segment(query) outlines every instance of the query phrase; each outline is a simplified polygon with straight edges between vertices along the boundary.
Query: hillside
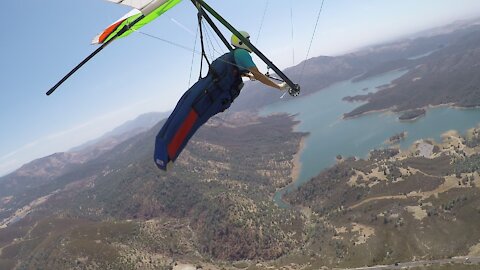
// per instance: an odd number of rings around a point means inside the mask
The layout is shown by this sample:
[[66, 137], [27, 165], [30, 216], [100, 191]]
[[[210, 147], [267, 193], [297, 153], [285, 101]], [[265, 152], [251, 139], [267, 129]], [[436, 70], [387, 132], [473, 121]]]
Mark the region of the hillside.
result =
[[161, 124], [124, 142], [97, 158], [52, 179], [46, 184], [23, 190], [22, 196], [8, 196], [1, 198], [0, 209], [3, 213], [23, 201], [29, 202], [0, 224], [0, 269], [13, 269], [16, 264], [21, 269], [41, 268], [56, 269], [171, 269], [177, 263], [201, 266], [205, 269], [283, 269], [319, 269], [323, 267], [355, 267], [368, 265], [393, 264], [397, 262], [435, 261], [452, 262], [454, 268], [422, 267], [418, 269], [476, 269], [476, 265], [461, 265], [466, 259], [451, 260], [456, 256], [478, 257], [480, 242], [480, 165], [480, 129], [471, 130], [464, 138], [453, 132], [445, 134], [443, 142], [419, 141], [407, 151], [392, 149], [372, 151], [368, 160], [346, 158], [285, 197], [294, 207], [287, 209], [278, 208], [271, 199], [276, 189], [290, 182], [294, 156], [304, 135], [291, 130], [296, 123], [289, 117], [280, 115], [264, 118], [248, 115], [237, 115], [228, 121], [214, 119], [198, 132], [170, 173], [164, 173], [158, 170], [151, 160], [154, 135]]
[[130, 120], [110, 131], [106, 133], [100, 137], [94, 140], [85, 143], [81, 145], [70, 150], [69, 152], [81, 152], [79, 151], [91, 152], [93, 147], [94, 148], [101, 144], [108, 144], [112, 141], [123, 141], [138, 134], [150, 129], [157, 123], [165, 118], [167, 118], [170, 112], [153, 112], [149, 113], [146, 113], [139, 116], [132, 120]]
[[[0, 220], [7, 217], [23, 206], [28, 204], [32, 201], [32, 197], [40, 197], [53, 191], [53, 186], [60, 188], [54, 184], [59, 178], [83, 169], [100, 156], [109, 151], [121, 143], [138, 134], [150, 129], [161, 120], [165, 118], [166, 113], [156, 113], [154, 112], [141, 115], [134, 119], [127, 122], [111, 131], [96, 139], [74, 148], [66, 152], [56, 153], [46, 157], [35, 160], [24, 165], [20, 168], [12, 173], [0, 178], [0, 198], [7, 198], [14, 197], [16, 200], [10, 200], [10, 208], [0, 210]], [[42, 189], [48, 187], [45, 191]]]
[[308, 240], [304, 248], [305, 252], [313, 253], [317, 260], [334, 266], [349, 267], [364, 265], [377, 265], [422, 260], [445, 259], [461, 255], [479, 255], [475, 251], [480, 244], [480, 187], [479, 144], [478, 129], [474, 129], [464, 138], [453, 132], [445, 134], [441, 143], [426, 141], [419, 141], [408, 150], [389, 149], [372, 151], [368, 160], [348, 158], [322, 173], [295, 191], [285, 196], [288, 201], [309, 213], [310, 227]]
[[294, 249], [302, 239], [303, 222], [300, 214], [291, 210], [277, 208], [271, 199], [276, 188], [291, 182], [292, 160], [303, 134], [293, 132], [292, 128], [295, 123], [291, 118], [284, 116], [261, 118], [246, 116], [229, 123], [214, 121], [202, 128], [185, 150], [170, 173], [164, 173], [158, 170], [152, 162], [154, 137], [161, 124], [124, 142], [95, 159], [52, 177], [49, 181], [2, 197], [0, 207], [3, 217], [16, 213], [2, 222], [0, 232], [0, 269], [9, 269], [16, 265], [25, 268], [47, 267], [51, 269], [83, 268], [117, 269], [121, 267], [136, 269], [158, 269], [171, 264], [172, 259], [205, 263], [210, 259], [235, 261], [245, 259], [275, 259]]

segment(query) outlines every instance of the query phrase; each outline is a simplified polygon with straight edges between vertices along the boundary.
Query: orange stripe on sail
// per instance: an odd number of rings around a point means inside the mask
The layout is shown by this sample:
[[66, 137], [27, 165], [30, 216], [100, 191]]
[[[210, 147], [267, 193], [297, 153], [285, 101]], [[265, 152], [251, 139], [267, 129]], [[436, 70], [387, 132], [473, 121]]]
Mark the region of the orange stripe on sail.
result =
[[99, 37], [99, 43], [103, 43], [117, 28], [117, 27], [125, 21], [125, 20], [126, 19], [122, 20], [113, 24], [106, 29], [104, 31]]

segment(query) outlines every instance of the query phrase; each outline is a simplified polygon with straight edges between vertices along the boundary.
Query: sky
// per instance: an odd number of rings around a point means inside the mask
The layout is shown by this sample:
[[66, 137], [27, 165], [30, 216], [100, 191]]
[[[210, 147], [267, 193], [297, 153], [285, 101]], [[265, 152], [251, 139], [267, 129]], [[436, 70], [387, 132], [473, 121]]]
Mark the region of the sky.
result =
[[[44, 93], [96, 48], [90, 41], [105, 28], [128, 12], [130, 8], [102, 0], [17, 0], [4, 2], [3, 33], [0, 38], [0, 177], [35, 159], [70, 149], [103, 134], [143, 113], [155, 111], [162, 112], [172, 110], [178, 99], [199, 77], [199, 63], [198, 49], [196, 11], [190, 1], [185, 0], [137, 33], [115, 41], [90, 61], [50, 96]], [[297, 64], [306, 59], [309, 43], [313, 41], [309, 57], [344, 54], [365, 46], [393, 40], [413, 33], [459, 20], [480, 17], [480, 0], [325, 0], [315, 35], [314, 28], [322, 0], [245, 0], [239, 1], [209, 0], [208, 3], [238, 29], [250, 32], [254, 44], [282, 69]], [[212, 38], [206, 41], [210, 58], [216, 57], [227, 50], [217, 45], [217, 41]], [[257, 58], [253, 58], [260, 70], [266, 71], [266, 66]], [[182, 46], [175, 46], [158, 39], [164, 39]], [[225, 28], [219, 27], [227, 37], [231, 36]]]

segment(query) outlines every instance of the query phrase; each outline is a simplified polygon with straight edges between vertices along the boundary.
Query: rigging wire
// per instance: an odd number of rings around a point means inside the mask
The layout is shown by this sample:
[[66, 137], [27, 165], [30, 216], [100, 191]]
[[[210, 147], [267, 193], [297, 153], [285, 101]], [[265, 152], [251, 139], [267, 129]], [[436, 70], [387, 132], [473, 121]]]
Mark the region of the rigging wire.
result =
[[321, 14], [323, 10], [325, 0], [322, 0], [322, 1], [319, 12], [318, 13], [316, 22], [312, 36], [310, 43], [305, 60], [300, 75], [299, 83], [301, 83], [305, 69], [308, 59], [311, 49], [314, 39], [315, 35], [318, 25]]
[[214, 51], [221, 55], [223, 55], [225, 53], [224, 46], [221, 45], [217, 37], [215, 39], [216, 35], [211, 28], [212, 27], [206, 27], [207, 31], [207, 35], [208, 35], [214, 38], [212, 38], [215, 42], [219, 49], [219, 51], [218, 51], [214, 49]]
[[[145, 35], [147, 35], [146, 36], [169, 44], [185, 50], [189, 52], [192, 52], [193, 50], [193, 53], [198, 55], [202, 55], [202, 53], [193, 49], [187, 47], [158, 37], [153, 35], [141, 32], [137, 30], [134, 31]], [[234, 63], [218, 58], [218, 60], [222, 61], [225, 63], [226, 63], [230, 64], [239, 68], [244, 68]]]
[[[180, 44], [159, 37], [154, 35], [143, 32], [139, 30], [132, 30], [135, 32], [168, 44], [182, 49], [192, 53], [192, 62], [190, 75], [189, 82], [189, 87], [190, 85], [192, 72], [194, 59], [194, 54], [200, 55], [202, 58], [205, 54], [196, 50], [199, 31], [199, 25], [197, 25], [197, 31], [195, 37], [195, 41], [194, 48], [189, 48]], [[220, 55], [222, 55], [226, 52], [220, 48], [221, 52], [216, 50], [214, 45], [212, 41], [211, 35], [215, 36], [210, 28], [211, 27], [205, 27], [206, 23], [202, 21], [203, 29], [206, 29], [205, 33], [207, 38], [209, 42], [207, 45], [211, 45], [212, 50]], [[245, 67], [242, 67], [233, 62], [227, 61], [221, 58], [216, 59], [228, 64], [235, 66], [240, 69], [242, 69]], [[284, 82], [282, 80], [275, 77], [269, 76], [268, 70], [266, 76], [271, 79]], [[216, 41], [217, 46], [223, 48], [215, 37], [212, 39]], [[212, 60], [215, 54], [211, 53]]]
[[211, 43], [208, 39], [208, 34], [206, 30], [206, 26], [203, 20], [202, 21], [202, 25], [201, 25], [203, 32], [202, 41], [205, 45], [205, 55], [209, 54], [208, 55], [208, 57], [211, 59], [213, 59], [212, 51], [211, 47]]
[[293, 0], [291, 0], [290, 3], [290, 8], [291, 26], [291, 30], [292, 48], [292, 66], [296, 65], [295, 64], [295, 52], [294, 35], [294, 29], [293, 12]]
[[[192, 52], [192, 48], [187, 47], [183, 45], [170, 41], [154, 35], [143, 32], [139, 30], [135, 30], [132, 28], [133, 31], [137, 33], [141, 34], [154, 39], [161, 41], [179, 48], [181, 48], [190, 52]], [[201, 52], [195, 51], [195, 48], [193, 48], [193, 51], [197, 54], [201, 54]]]
[[206, 24], [207, 23], [203, 22], [203, 29], [205, 29], [205, 37], [207, 42], [206, 43], [209, 50], [210, 56], [211, 59], [215, 59], [215, 53], [220, 53], [216, 50], [211, 37], [210, 35], [209, 28]]
[[[189, 80], [188, 87], [190, 87], [192, 72], [193, 74], [193, 66], [194, 58], [195, 54], [200, 55], [202, 61], [205, 54], [202, 52], [196, 51], [196, 47], [200, 25], [197, 25], [197, 32], [195, 37], [195, 41], [194, 48], [192, 49], [174, 42], [146, 33], [139, 30], [134, 30], [134, 32], [144, 35], [151, 38], [171, 45], [185, 50], [191, 52], [192, 52], [192, 61]], [[210, 38], [209, 33], [211, 33], [210, 28], [206, 27], [207, 31], [206, 32], [207, 37], [212, 45], [213, 50], [220, 54], [224, 53], [216, 51]], [[235, 63], [227, 61], [221, 58], [216, 59], [228, 64], [235, 66], [243, 70], [243, 68]], [[218, 118], [224, 122], [225, 122], [229, 115], [228, 111], [223, 117]], [[269, 78], [276, 80], [281, 80], [274, 77]], [[285, 93], [281, 98], [285, 97]], [[216, 39], [218, 45], [221, 47]], [[220, 122], [219, 126], [223, 124]], [[201, 70], [200, 73], [201, 75]]]
[[255, 43], [256, 44], [258, 44], [258, 42], [263, 26], [267, 11], [269, 4], [269, 0], [267, 0], [266, 3], [263, 13], [262, 20], [261, 18], [261, 23], [258, 31], [257, 36]]
[[194, 46], [192, 52], [191, 68], [190, 71], [189, 79], [187, 87], [189, 88], [191, 84], [191, 80], [193, 72], [193, 68], [195, 56], [195, 50], [197, 45], [198, 33], [199, 33], [198, 24], [197, 27], [195, 37]]

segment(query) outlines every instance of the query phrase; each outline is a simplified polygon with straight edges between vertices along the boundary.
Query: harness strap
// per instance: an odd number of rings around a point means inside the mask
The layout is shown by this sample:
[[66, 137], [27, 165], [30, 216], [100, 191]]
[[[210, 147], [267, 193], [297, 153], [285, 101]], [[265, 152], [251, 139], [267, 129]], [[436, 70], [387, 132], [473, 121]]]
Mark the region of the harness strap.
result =
[[209, 71], [211, 68], [211, 64], [206, 55], [203, 36], [202, 18], [203, 18], [201, 13], [199, 11], [197, 14], [199, 28], [200, 36], [201, 49], [201, 53], [200, 70], [199, 79], [202, 79], [203, 61], [203, 59], [205, 59], [209, 67]]

